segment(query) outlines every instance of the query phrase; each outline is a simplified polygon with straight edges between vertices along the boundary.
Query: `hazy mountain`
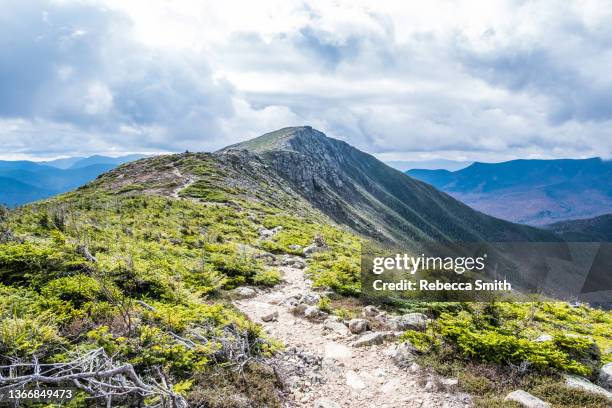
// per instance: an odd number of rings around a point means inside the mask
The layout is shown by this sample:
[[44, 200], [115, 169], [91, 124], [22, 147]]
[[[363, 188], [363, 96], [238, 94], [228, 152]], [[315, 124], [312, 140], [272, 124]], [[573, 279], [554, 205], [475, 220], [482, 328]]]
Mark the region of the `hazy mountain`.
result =
[[570, 219], [587, 218], [612, 212], [612, 162], [594, 158], [577, 160], [517, 160], [500, 163], [475, 163], [464, 169], [456, 171], [438, 170], [411, 170], [406, 173], [413, 177], [431, 184], [476, 209], [494, 216], [516, 222], [539, 225]]
[[41, 164], [62, 169], [77, 168], [87, 167], [92, 165], [107, 164], [118, 165], [146, 157], [146, 155], [136, 154], [132, 154], [119, 157], [113, 157], [97, 155], [86, 157], [72, 157], [53, 160], [39, 163]]
[[0, 176], [0, 203], [11, 205], [19, 203], [35, 201], [53, 195], [53, 191], [41, 188], [22, 182], [13, 179]]
[[428, 169], [432, 170], [437, 169], [442, 169], [452, 171], [463, 169], [474, 162], [468, 161], [460, 161], [441, 159], [437, 159], [435, 160], [413, 161], [398, 160], [390, 161], [385, 161], [386, 164], [401, 171], [405, 171], [415, 169]]
[[0, 203], [10, 206], [20, 205], [29, 202], [45, 198], [74, 189], [94, 179], [101, 174], [111, 170], [121, 163], [141, 157], [139, 154], [117, 158], [94, 156], [90, 158], [60, 159], [65, 161], [55, 163], [62, 166], [71, 165], [67, 168], [60, 168], [45, 164], [28, 161], [0, 161]]

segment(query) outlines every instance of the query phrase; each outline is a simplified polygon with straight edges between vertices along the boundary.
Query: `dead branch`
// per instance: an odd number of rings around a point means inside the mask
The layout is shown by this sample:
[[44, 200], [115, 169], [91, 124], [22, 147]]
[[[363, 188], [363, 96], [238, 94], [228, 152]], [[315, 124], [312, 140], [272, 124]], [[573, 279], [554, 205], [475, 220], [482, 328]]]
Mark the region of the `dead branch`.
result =
[[130, 394], [142, 397], [149, 397], [157, 401], [152, 407], [167, 408], [187, 408], [188, 404], [183, 397], [175, 393], [165, 376], [161, 378], [161, 385], [152, 377], [148, 379], [141, 378], [135, 371], [131, 364], [119, 364], [106, 354], [103, 348], [98, 348], [65, 363], [41, 364], [35, 357], [31, 363], [16, 363], [6, 366], [0, 366], [0, 391], [23, 387], [31, 383], [56, 384], [71, 384], [87, 393], [93, 397], [105, 400], [107, 406], [111, 406], [111, 401]]

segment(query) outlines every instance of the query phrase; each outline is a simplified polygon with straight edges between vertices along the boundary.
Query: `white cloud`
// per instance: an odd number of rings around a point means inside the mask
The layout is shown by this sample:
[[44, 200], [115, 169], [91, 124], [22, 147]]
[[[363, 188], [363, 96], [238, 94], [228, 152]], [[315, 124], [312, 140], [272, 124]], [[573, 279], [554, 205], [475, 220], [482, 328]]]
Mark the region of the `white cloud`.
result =
[[412, 2], [352, 0], [333, 1], [187, 1], [65, 0], [26, 5], [17, 2], [9, 21], [0, 20], [0, 38], [27, 38], [20, 54], [0, 39], [0, 82], [5, 95], [0, 97], [0, 136], [6, 154], [45, 154], [37, 140], [47, 137], [41, 133], [61, 135], [56, 148], [81, 152], [210, 150], [284, 126], [310, 124], [384, 158], [405, 159], [438, 157], [477, 160], [500, 160], [521, 157], [565, 157], [608, 156], [612, 150], [612, 80], [606, 72], [612, 61], [612, 5], [604, 1], [565, 2], [561, 1], [450, 1]]

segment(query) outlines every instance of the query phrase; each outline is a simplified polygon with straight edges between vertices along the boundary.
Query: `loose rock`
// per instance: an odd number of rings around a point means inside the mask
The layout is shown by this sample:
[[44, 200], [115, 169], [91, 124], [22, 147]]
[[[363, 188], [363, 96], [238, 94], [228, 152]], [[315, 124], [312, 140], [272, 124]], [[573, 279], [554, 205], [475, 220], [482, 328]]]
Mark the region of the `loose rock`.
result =
[[368, 317], [374, 317], [380, 314], [380, 312], [375, 306], [369, 305], [365, 307], [364, 307], [362, 311], [362, 315], [367, 318]]
[[392, 319], [392, 323], [394, 330], [402, 331], [409, 330], [415, 330], [422, 331], [426, 329], [427, 325], [427, 316], [421, 313], [409, 313]]
[[307, 318], [313, 319], [319, 317], [320, 311], [318, 307], [314, 306], [308, 306], [304, 311], [304, 316]]
[[600, 372], [598, 377], [598, 381], [601, 386], [612, 390], [612, 363], [608, 363], [601, 367]]
[[348, 327], [351, 333], [356, 334], [360, 334], [369, 329], [369, 324], [367, 320], [363, 319], [352, 319], [349, 323]]
[[601, 387], [592, 383], [585, 378], [573, 375], [566, 375], [564, 376], [566, 381], [566, 386], [573, 388], [579, 389], [597, 394], [602, 395], [608, 398], [608, 399], [612, 399], [612, 393]]
[[360, 347], [374, 345], [382, 344], [384, 341], [384, 336], [380, 333], [375, 332], [373, 333], [367, 333], [363, 335], [356, 340], [353, 345], [355, 347]]
[[275, 321], [277, 320], [279, 315], [278, 311], [273, 311], [275, 312], [272, 312], [262, 316], [261, 319], [264, 322], [270, 322]]
[[253, 289], [248, 287], [239, 287], [234, 290], [234, 294], [241, 298], [250, 298], [255, 296], [257, 292]]
[[404, 342], [395, 346], [395, 347], [390, 353], [391, 357], [396, 365], [401, 367], [405, 367], [411, 364], [415, 360], [417, 351], [415, 347], [409, 342]]
[[526, 408], [550, 408], [549, 404], [536, 397], [525, 391], [521, 390], [515, 390], [507, 395], [504, 400], [507, 401], [513, 401], [518, 403], [522, 406]]

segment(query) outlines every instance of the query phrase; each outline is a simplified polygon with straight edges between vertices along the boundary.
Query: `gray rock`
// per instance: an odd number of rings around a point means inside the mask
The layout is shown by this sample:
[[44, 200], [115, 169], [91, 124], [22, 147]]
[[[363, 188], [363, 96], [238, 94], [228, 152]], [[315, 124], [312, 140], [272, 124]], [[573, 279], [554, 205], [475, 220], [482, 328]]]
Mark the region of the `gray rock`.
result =
[[281, 261], [281, 265], [283, 266], [287, 266], [299, 269], [303, 269], [306, 267], [306, 263], [301, 258], [288, 256], [284, 256], [282, 260]]
[[391, 357], [395, 364], [401, 367], [406, 367], [413, 363], [416, 357], [417, 349], [409, 342], [403, 342], [395, 346], [395, 347], [390, 353]]
[[439, 380], [441, 385], [448, 390], [451, 390], [457, 387], [458, 383], [459, 382], [457, 378], [442, 378]]
[[342, 323], [341, 322], [328, 319], [324, 324], [323, 327], [324, 329], [340, 335], [346, 335], [348, 334], [348, 330], [346, 326]]
[[261, 317], [261, 320], [264, 322], [270, 322], [275, 321], [277, 320], [279, 315], [278, 311], [273, 311], [273, 312], [266, 314]]
[[608, 363], [601, 367], [600, 372], [598, 377], [598, 381], [601, 386], [606, 388], [608, 389], [612, 389], [612, 363]]
[[314, 408], [340, 408], [340, 405], [338, 404], [334, 401], [330, 399], [326, 398], [321, 398], [317, 400], [316, 399], [314, 406]]
[[513, 401], [518, 403], [522, 406], [526, 408], [550, 408], [549, 404], [543, 401], [527, 392], [522, 390], [515, 390], [507, 395], [503, 401]]
[[304, 311], [304, 316], [307, 318], [311, 318], [311, 319], [319, 317], [320, 313], [320, 311], [318, 307], [314, 306], [308, 306]]
[[320, 300], [320, 296], [316, 294], [312, 293], [306, 293], [305, 295], [304, 293], [300, 299], [301, 303], [303, 303], [309, 305], [314, 305], [318, 304]]
[[354, 334], [360, 334], [368, 330], [369, 326], [369, 322], [367, 320], [363, 319], [352, 319], [349, 323], [348, 327], [350, 332]]
[[295, 304], [295, 303], [289, 307], [289, 311], [294, 314], [297, 315], [304, 315], [304, 314], [306, 310], [309, 306], [307, 304], [303, 303], [299, 303]]
[[415, 362], [410, 365], [409, 369], [412, 373], [416, 373], [420, 371], [421, 370], [421, 366], [417, 363]]
[[534, 342], [539, 343], [551, 341], [553, 340], [553, 336], [545, 333], [545, 334], [540, 335], [539, 337], [534, 340]]
[[330, 248], [317, 246], [313, 244], [308, 246], [304, 248], [303, 252], [304, 256], [310, 256], [316, 253], [320, 253], [325, 252], [329, 250], [329, 249]]
[[382, 334], [377, 332], [373, 332], [371, 333], [366, 333], [361, 336], [354, 342], [353, 346], [358, 347], [383, 344], [384, 338]]
[[238, 287], [233, 291], [238, 297], [243, 298], [251, 298], [255, 296], [257, 292], [253, 289], [248, 287]]
[[296, 251], [301, 249], [302, 247], [301, 245], [295, 244], [291, 244], [293, 245], [289, 245], [289, 249]]
[[585, 391], [605, 396], [609, 399], [612, 399], [612, 393], [601, 387], [592, 383], [585, 378], [573, 375], [564, 375], [566, 381], [565, 382], [567, 387], [584, 390]]
[[380, 312], [375, 306], [369, 305], [365, 307], [364, 307], [362, 311], [362, 316], [367, 318], [371, 318], [375, 317], [380, 314]]
[[392, 319], [392, 326], [394, 330], [402, 331], [409, 330], [415, 330], [422, 331], [426, 329], [427, 325], [427, 316], [421, 313], [409, 313]]

